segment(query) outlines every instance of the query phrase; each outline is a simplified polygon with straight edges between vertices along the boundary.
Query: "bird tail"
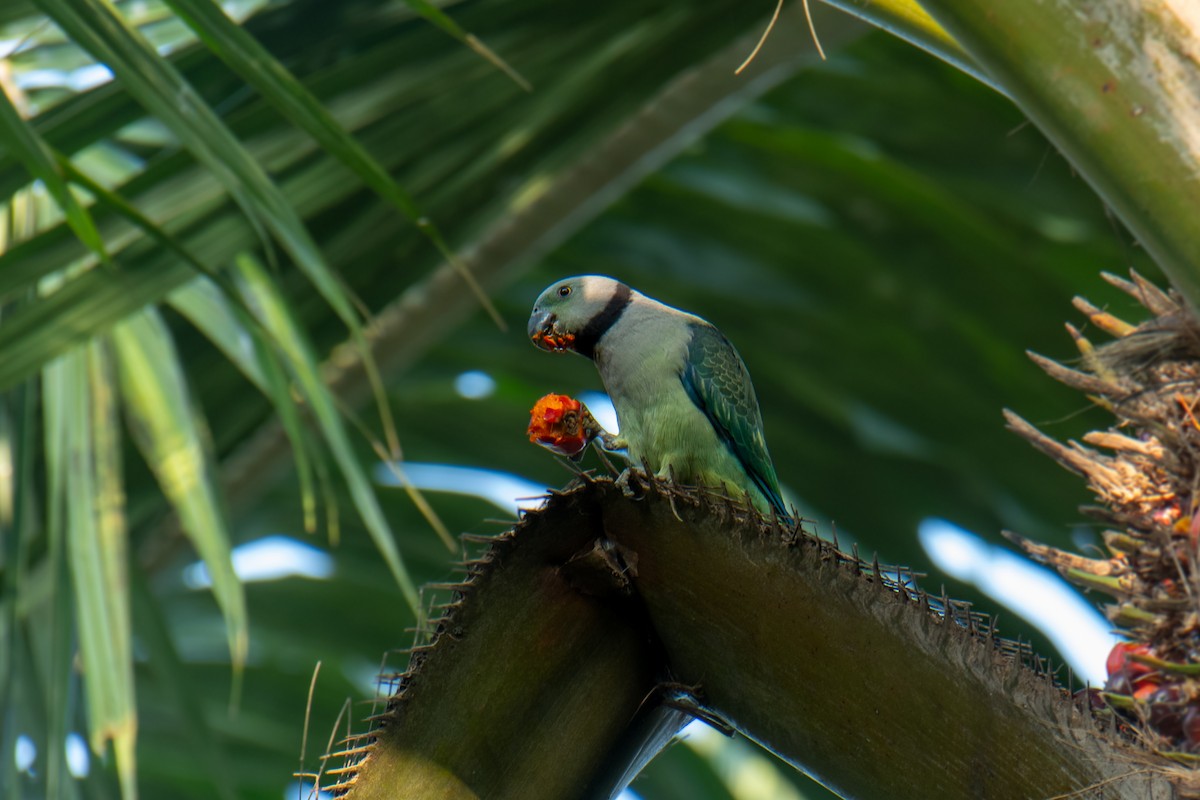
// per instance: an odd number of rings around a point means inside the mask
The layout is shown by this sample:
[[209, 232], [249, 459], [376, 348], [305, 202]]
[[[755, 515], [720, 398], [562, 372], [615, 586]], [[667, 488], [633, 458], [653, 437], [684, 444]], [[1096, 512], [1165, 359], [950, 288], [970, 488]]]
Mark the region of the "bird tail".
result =
[[789, 510], [784, 501], [778, 485], [770, 482], [752, 470], [747, 470], [748, 475], [782, 521], [789, 525], [793, 525], [797, 516], [794, 509]]

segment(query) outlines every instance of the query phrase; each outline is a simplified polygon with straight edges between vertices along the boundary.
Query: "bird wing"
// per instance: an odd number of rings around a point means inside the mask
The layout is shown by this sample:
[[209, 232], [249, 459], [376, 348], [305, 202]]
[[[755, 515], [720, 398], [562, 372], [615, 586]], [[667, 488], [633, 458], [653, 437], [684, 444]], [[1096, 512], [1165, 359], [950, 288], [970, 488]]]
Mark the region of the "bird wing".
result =
[[681, 380], [690, 398], [706, 416], [724, 443], [740, 462], [749, 477], [781, 515], [789, 517], [781, 496], [776, 472], [767, 450], [757, 398], [747, 369], [733, 346], [719, 330], [707, 323], [693, 322]]

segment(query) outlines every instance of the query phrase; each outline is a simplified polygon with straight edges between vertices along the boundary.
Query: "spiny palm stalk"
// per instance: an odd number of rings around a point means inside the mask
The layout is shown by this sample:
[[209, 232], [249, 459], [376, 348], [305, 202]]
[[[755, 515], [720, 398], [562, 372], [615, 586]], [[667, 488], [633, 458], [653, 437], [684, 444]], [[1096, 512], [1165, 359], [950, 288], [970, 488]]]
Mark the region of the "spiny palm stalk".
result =
[[963, 603], [917, 589], [913, 573], [843, 552], [796, 524], [766, 518], [711, 487], [688, 487], [630, 472], [631, 499], [614, 480], [584, 476], [499, 537], [470, 537], [489, 546], [460, 583], [426, 587], [453, 594], [427, 637], [411, 650], [406, 672], [386, 677], [392, 696], [367, 732], [345, 736], [316, 781], [346, 800], [390, 800], [403, 797], [522, 798], [612, 797], [691, 715], [754, 740], [847, 798], [1081, 797], [1102, 787], [1106, 799], [1163, 800], [1177, 796], [1166, 775], [1129, 768], [1154, 756], [1144, 746], [1115, 735], [1111, 713], [1101, 721], [1054, 683], [1052, 669], [1023, 644], [999, 639], [990, 620]]
[[1084, 435], [1083, 443], [1054, 441], [1011, 412], [1005, 412], [1011, 428], [1067, 468], [1086, 477], [1100, 504], [1082, 510], [1110, 527], [1102, 535], [1108, 558], [1086, 558], [1012, 536], [1024, 549], [1081, 587], [1097, 590], [1115, 599], [1105, 610], [1110, 620], [1129, 641], [1116, 645], [1108, 660], [1109, 677], [1103, 692], [1093, 693], [1124, 720], [1126, 728], [1159, 752], [1187, 765], [1200, 764], [1200, 581], [1196, 567], [1200, 527], [1200, 322], [1175, 292], [1165, 293], [1134, 272], [1131, 281], [1105, 274], [1107, 280], [1130, 295], [1154, 315], [1136, 327], [1077, 297], [1075, 304], [1097, 328], [1117, 338], [1097, 347], [1073, 326], [1067, 326], [1082, 355], [1082, 369], [1073, 369], [1032, 353], [1031, 357], [1053, 378], [1084, 393], [1116, 417], [1112, 427]]

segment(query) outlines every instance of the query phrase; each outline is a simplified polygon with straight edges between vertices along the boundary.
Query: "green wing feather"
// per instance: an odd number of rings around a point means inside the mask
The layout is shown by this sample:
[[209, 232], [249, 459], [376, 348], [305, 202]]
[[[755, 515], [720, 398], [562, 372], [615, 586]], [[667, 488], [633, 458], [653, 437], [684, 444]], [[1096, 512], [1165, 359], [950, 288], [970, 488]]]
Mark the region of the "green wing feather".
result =
[[767, 450], [758, 401], [747, 369], [734, 347], [718, 329], [706, 323], [696, 322], [690, 324], [692, 334], [681, 379], [691, 399], [707, 417], [722, 440], [740, 462], [749, 477], [781, 515], [789, 517], [781, 496], [776, 472]]

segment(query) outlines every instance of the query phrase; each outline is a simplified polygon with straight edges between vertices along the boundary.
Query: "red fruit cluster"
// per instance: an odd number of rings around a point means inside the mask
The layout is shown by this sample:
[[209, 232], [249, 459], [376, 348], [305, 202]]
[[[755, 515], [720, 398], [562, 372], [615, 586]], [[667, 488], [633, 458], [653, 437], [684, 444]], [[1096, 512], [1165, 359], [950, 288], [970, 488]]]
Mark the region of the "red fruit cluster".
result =
[[548, 394], [539, 399], [531, 411], [531, 417], [527, 432], [531, 441], [557, 454], [569, 457], [577, 456], [587, 445], [594, 434], [584, 422], [591, 417], [582, 403], [568, 396], [555, 394]]
[[1130, 696], [1143, 700], [1160, 686], [1159, 675], [1149, 664], [1129, 658], [1133, 655], [1154, 657], [1148, 645], [1129, 642], [1119, 642], [1110, 652], [1106, 661], [1108, 677], [1106, 688], [1110, 693]]
[[1106, 691], [1112, 707], [1155, 731], [1174, 746], [1183, 745], [1190, 753], [1200, 752], [1200, 697], [1196, 696], [1192, 683], [1186, 676], [1167, 669], [1160, 669], [1151, 662], [1159, 662], [1168, 667], [1172, 663], [1160, 660], [1148, 644], [1121, 641], [1111, 650], [1106, 662], [1108, 677]]

